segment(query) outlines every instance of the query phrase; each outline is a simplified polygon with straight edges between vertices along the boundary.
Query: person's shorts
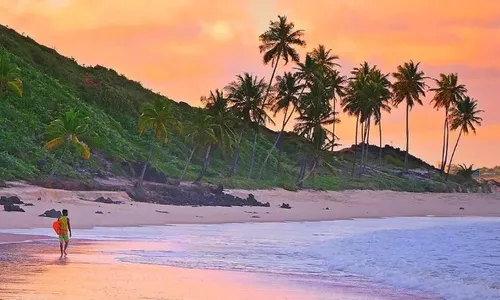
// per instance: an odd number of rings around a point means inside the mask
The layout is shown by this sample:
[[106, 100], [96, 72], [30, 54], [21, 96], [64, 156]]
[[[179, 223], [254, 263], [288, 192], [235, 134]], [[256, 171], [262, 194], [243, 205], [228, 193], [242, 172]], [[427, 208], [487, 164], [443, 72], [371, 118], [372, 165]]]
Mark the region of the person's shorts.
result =
[[61, 241], [67, 242], [69, 241], [69, 237], [68, 234], [60, 234], [59, 237], [59, 241], [60, 241], [63, 242]]

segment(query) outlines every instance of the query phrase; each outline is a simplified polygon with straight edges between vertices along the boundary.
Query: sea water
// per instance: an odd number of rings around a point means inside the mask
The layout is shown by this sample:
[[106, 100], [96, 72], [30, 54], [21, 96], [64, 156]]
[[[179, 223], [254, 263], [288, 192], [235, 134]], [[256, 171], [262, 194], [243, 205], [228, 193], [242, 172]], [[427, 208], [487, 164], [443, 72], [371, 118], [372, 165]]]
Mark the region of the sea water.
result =
[[[255, 223], [204, 225], [184, 225], [124, 228], [95, 228], [91, 230], [75, 230], [75, 235], [81, 238], [108, 240], [155, 242], [165, 246], [152, 249], [112, 252], [118, 259], [125, 262], [164, 265], [186, 268], [198, 268], [250, 272], [278, 278], [292, 285], [324, 296], [316, 299], [342, 299], [332, 296], [332, 291], [343, 291], [351, 294], [359, 294], [359, 299], [417, 299], [500, 300], [500, 218], [428, 218], [415, 218], [362, 219], [325, 222], [280, 223]], [[49, 234], [49, 229], [7, 231], [12, 233]]]

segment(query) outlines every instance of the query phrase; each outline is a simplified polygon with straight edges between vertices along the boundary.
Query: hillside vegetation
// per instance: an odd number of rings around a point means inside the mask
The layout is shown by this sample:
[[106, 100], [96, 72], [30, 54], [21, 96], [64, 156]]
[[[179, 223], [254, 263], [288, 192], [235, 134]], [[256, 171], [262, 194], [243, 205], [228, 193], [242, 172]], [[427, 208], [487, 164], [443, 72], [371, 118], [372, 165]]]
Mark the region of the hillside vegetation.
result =
[[[169, 130], [167, 143], [154, 139], [152, 132], [147, 130], [143, 135], [138, 135], [138, 120], [143, 104], [166, 98], [147, 89], [137, 82], [130, 80], [114, 71], [101, 66], [82, 67], [75, 60], [60, 55], [54, 50], [38, 44], [30, 38], [22, 36], [11, 29], [0, 26], [0, 51], [7, 53], [9, 58], [19, 69], [19, 76], [23, 83], [23, 96], [9, 93], [0, 99], [0, 180], [33, 180], [48, 177], [63, 150], [48, 151], [45, 147], [47, 126], [70, 110], [75, 109], [87, 117], [90, 135], [85, 141], [93, 153], [88, 160], [82, 158], [76, 148], [70, 146], [57, 169], [56, 177], [83, 180], [90, 180], [96, 177], [122, 176], [137, 179], [153, 142], [153, 151], [146, 179], [158, 179], [162, 173], [169, 178], [180, 178], [193, 145], [183, 131]], [[305, 150], [311, 143], [311, 137], [285, 131], [270, 156], [260, 177], [259, 171], [274, 142], [277, 133], [266, 128], [262, 122], [255, 122], [259, 135], [251, 129], [245, 131], [238, 146], [239, 154], [238, 168], [233, 176], [227, 176], [232, 168], [234, 144], [230, 147], [214, 145], [209, 164], [203, 180], [237, 188], [258, 188], [281, 187], [288, 189], [296, 189], [297, 177], [302, 168], [312, 174], [303, 180], [302, 187], [329, 190], [352, 189], [385, 189], [411, 191], [431, 191], [442, 192], [464, 190], [453, 175], [446, 181], [438, 170], [412, 155], [408, 156], [408, 172], [404, 172], [405, 152], [385, 145], [380, 162], [379, 147], [373, 146], [366, 147], [361, 143], [349, 148], [333, 152], [323, 146], [329, 143], [323, 140], [315, 155], [304, 157]], [[198, 110], [183, 102], [179, 103], [167, 98], [175, 110], [175, 118], [182, 125], [191, 120]], [[185, 180], [195, 180], [204, 162], [205, 149], [201, 148], [196, 151], [184, 177]], [[256, 139], [254, 155], [254, 175], [248, 178], [252, 157], [254, 138]], [[367, 157], [362, 165], [353, 162], [355, 152], [359, 163], [362, 151]], [[477, 186], [476, 182], [468, 182], [468, 187]]]

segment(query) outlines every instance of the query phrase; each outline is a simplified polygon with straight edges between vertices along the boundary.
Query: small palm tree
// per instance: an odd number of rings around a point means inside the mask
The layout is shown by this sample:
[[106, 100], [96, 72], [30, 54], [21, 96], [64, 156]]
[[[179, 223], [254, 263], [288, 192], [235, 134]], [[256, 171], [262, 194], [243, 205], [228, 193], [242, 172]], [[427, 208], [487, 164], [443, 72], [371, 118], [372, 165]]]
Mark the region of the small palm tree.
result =
[[259, 47], [260, 53], [264, 53], [263, 61], [266, 65], [272, 61], [273, 69], [266, 92], [265, 91], [264, 99], [268, 98], [270, 90], [280, 59], [284, 59], [285, 65], [291, 60], [298, 63], [300, 59], [299, 55], [294, 46], [304, 47], [307, 43], [302, 39], [304, 34], [303, 30], [295, 30], [295, 25], [293, 22], [289, 22], [286, 16], [278, 16], [278, 21], [271, 21], [268, 30], [259, 36], [260, 43], [261, 43]]
[[397, 69], [398, 71], [392, 74], [396, 81], [393, 85], [393, 103], [396, 107], [404, 101], [406, 101], [406, 149], [404, 165], [404, 170], [407, 172], [408, 168], [409, 138], [409, 113], [415, 104], [423, 105], [421, 97], [425, 97], [425, 91], [428, 86], [425, 82], [426, 77], [423, 71], [419, 70], [419, 63], [415, 63], [412, 61], [399, 65]]
[[91, 154], [90, 149], [86, 143], [80, 140], [89, 136], [90, 132], [88, 125], [90, 121], [88, 117], [83, 116], [81, 112], [71, 109], [65, 113], [62, 117], [51, 122], [47, 127], [46, 134], [48, 141], [45, 145], [45, 148], [50, 151], [63, 147], [63, 150], [60, 157], [54, 164], [50, 177], [52, 179], [58, 167], [66, 152], [71, 145], [75, 146], [81, 153], [84, 159], [89, 159]]
[[274, 88], [276, 93], [270, 108], [274, 112], [274, 116], [283, 111], [284, 113], [281, 129], [275, 139], [273, 144], [264, 161], [262, 164], [259, 174], [259, 179], [262, 178], [263, 171], [274, 149], [277, 145], [284, 130], [298, 106], [301, 92], [303, 89], [304, 85], [299, 83], [300, 80], [297, 73], [285, 72], [283, 76], [277, 76], [277, 80]]
[[[171, 104], [166, 99], [160, 98], [156, 98], [153, 103], [148, 103], [143, 106], [141, 110], [142, 112], [139, 117], [138, 126], [139, 135], [143, 135], [147, 130], [152, 130], [155, 140], [167, 145], [168, 139], [168, 129], [176, 129], [180, 127], [174, 116], [174, 112]], [[149, 153], [145, 162], [138, 182], [138, 186], [142, 186], [145, 173], [148, 165], [149, 165], [154, 147], [154, 143], [151, 142]]]
[[2, 99], [9, 93], [13, 93], [21, 97], [23, 94], [23, 87], [22, 82], [19, 78], [19, 68], [14, 64], [10, 61], [10, 57], [6, 52], [2, 51], [0, 54], [0, 98]]
[[485, 111], [477, 109], [477, 101], [467, 96], [465, 96], [463, 100], [459, 101], [452, 109], [449, 117], [449, 121], [451, 125], [450, 129], [455, 130], [459, 129], [459, 134], [451, 156], [449, 162], [447, 176], [448, 176], [452, 163], [456, 150], [461, 138], [462, 134], [468, 135], [471, 130], [475, 135], [476, 131], [476, 127], [481, 125], [482, 119], [479, 114]]
[[192, 146], [190, 153], [186, 161], [186, 165], [182, 173], [181, 172], [180, 180], [182, 180], [191, 162], [193, 156], [196, 150], [200, 147], [204, 147], [210, 143], [214, 144], [216, 141], [216, 135], [215, 137], [213, 118], [208, 112], [208, 110], [197, 108], [190, 118], [184, 122], [184, 126], [183, 131], [185, 134], [187, 139]]
[[247, 128], [251, 128], [254, 132], [254, 139], [252, 147], [251, 161], [249, 169], [248, 178], [251, 178], [255, 160], [255, 152], [259, 126], [265, 125], [267, 121], [274, 124], [274, 122], [267, 113], [266, 110], [270, 105], [269, 101], [264, 96], [267, 85], [263, 78], [261, 79], [248, 73], [244, 73], [243, 75], [238, 75], [236, 80], [230, 83], [226, 88], [228, 92], [228, 97], [231, 104], [230, 108], [233, 112], [241, 121], [244, 124], [242, 132]]
[[441, 161], [442, 162], [440, 168], [442, 173], [444, 173], [448, 157], [449, 131], [448, 115], [451, 108], [464, 98], [467, 91], [466, 86], [458, 83], [458, 75], [453, 73], [451, 74], [440, 74], [440, 79], [433, 79], [438, 87], [429, 90], [436, 93], [430, 103], [434, 103], [434, 108], [439, 110], [441, 108], [445, 108], [445, 116], [443, 132], [443, 141]]
[[206, 132], [205, 137], [201, 141], [201, 146], [205, 145], [206, 147], [203, 164], [199, 174], [195, 181], [196, 182], [200, 182], [208, 169], [210, 160], [211, 151], [216, 144], [224, 151], [233, 147], [235, 143], [235, 135], [233, 128], [236, 123], [236, 119], [234, 115], [230, 110], [228, 106], [228, 99], [223, 96], [222, 92], [211, 93], [210, 100], [206, 104], [207, 110], [210, 118], [205, 118], [203, 122], [208, 129], [202, 129]]

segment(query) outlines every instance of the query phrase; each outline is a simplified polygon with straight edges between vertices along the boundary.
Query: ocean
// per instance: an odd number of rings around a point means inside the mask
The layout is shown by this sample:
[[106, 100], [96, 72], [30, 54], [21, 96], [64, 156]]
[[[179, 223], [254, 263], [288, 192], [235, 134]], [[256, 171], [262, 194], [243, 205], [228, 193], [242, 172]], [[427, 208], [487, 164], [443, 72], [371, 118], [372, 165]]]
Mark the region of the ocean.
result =
[[[482, 218], [474, 217], [448, 218], [426, 217], [420, 218], [357, 219], [324, 222], [252, 223], [205, 225], [182, 225], [115, 228], [98, 228], [74, 231], [75, 237], [94, 240], [142, 242], [145, 246], [141, 249], [107, 252], [120, 261], [130, 263], [164, 265], [185, 268], [207, 269], [248, 272], [261, 276], [262, 280], [311, 295], [311, 299], [437, 299], [464, 300], [500, 300], [500, 218]], [[28, 230], [1, 230], [4, 232], [54, 235], [50, 229], [32, 229]], [[147, 247], [153, 243], [156, 247]]]

